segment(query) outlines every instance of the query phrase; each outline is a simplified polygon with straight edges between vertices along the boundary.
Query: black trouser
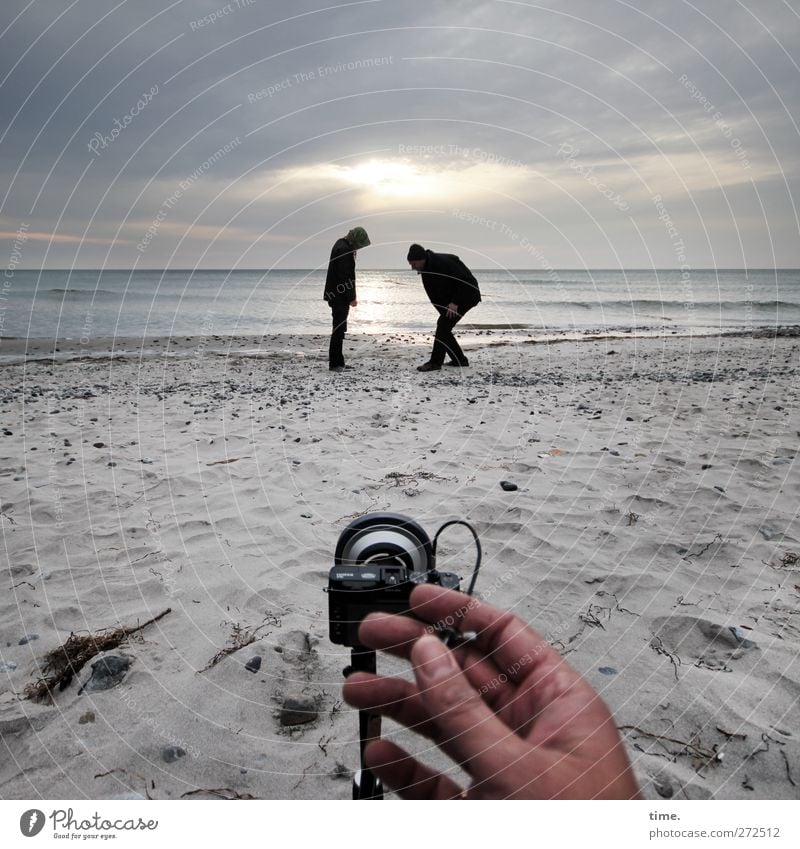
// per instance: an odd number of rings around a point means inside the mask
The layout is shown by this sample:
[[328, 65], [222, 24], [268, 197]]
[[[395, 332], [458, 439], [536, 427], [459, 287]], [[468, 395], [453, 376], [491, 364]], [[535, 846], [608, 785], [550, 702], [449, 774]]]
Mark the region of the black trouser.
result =
[[467, 359], [452, 332], [455, 326], [472, 307], [465, 307], [460, 314], [448, 319], [446, 310], [441, 309], [436, 329], [432, 353], [430, 359], [432, 364], [441, 366], [444, 362], [446, 354], [450, 356], [452, 360], [462, 365], [467, 364]]
[[350, 302], [338, 302], [334, 301], [330, 303], [332, 315], [332, 330], [329, 347], [329, 368], [333, 368], [344, 366], [343, 347], [343, 343], [347, 329], [347, 322], [350, 306]]

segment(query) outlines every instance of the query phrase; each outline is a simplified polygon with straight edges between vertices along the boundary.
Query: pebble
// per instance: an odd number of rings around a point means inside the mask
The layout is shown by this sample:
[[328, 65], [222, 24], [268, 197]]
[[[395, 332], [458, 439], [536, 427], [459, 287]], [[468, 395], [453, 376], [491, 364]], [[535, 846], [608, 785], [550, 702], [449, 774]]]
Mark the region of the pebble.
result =
[[245, 669], [250, 672], [255, 673], [259, 670], [261, 666], [262, 660], [261, 656], [256, 655], [249, 660], [245, 665]]
[[757, 647], [757, 643], [748, 639], [743, 629], [737, 626], [729, 626], [730, 631], [738, 643], [744, 648], [753, 648]]
[[504, 480], [500, 482], [501, 488], [505, 491], [509, 492], [518, 490], [518, 485], [508, 480]]
[[600, 667], [598, 670], [601, 674], [606, 675], [614, 675], [618, 674], [618, 670], [612, 667], [606, 667]]
[[18, 645], [25, 645], [31, 642], [35, 641], [39, 639], [39, 634], [31, 634], [24, 637], [19, 641]]
[[94, 723], [96, 717], [94, 712], [90, 710], [83, 714], [78, 720], [79, 724]]
[[173, 763], [186, 755], [186, 751], [182, 748], [178, 746], [171, 746], [163, 749], [161, 755], [162, 760], [167, 763]]
[[769, 541], [780, 534], [778, 530], [772, 527], [768, 526], [762, 526], [759, 528], [759, 532], [765, 540]]
[[123, 679], [130, 666], [131, 662], [129, 658], [122, 656], [109, 655], [92, 664], [92, 674], [90, 678], [81, 689], [90, 692], [106, 690], [118, 685]]
[[10, 661], [6, 663], [0, 664], [0, 673], [13, 671], [17, 669], [17, 665], [14, 661]]
[[105, 447], [105, 444], [102, 442], [95, 442], [94, 444], [93, 442], [93, 447], [97, 448], [101, 448]]
[[318, 715], [318, 702], [313, 696], [291, 696], [285, 698], [280, 713], [280, 722], [282, 726], [292, 726], [304, 724], [311, 722], [317, 719]]
[[141, 463], [144, 464], [153, 464], [153, 460], [147, 457], [143, 457], [145, 458], [141, 458]]

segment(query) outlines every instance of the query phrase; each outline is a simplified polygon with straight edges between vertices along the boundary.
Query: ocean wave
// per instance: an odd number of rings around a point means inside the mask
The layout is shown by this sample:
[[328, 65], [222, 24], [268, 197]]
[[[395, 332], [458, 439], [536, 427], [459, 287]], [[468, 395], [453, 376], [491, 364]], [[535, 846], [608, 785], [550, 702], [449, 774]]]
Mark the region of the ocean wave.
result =
[[651, 299], [617, 299], [615, 300], [596, 300], [592, 301], [582, 300], [534, 301], [533, 305], [540, 309], [551, 308], [567, 309], [571, 308], [612, 310], [622, 308], [639, 310], [644, 309], [662, 308], [669, 311], [691, 309], [718, 309], [730, 311], [746, 311], [750, 309], [800, 309], [800, 303], [791, 301], [775, 300], [748, 301], [732, 300], [673, 300]]
[[531, 329], [535, 327], [535, 325], [524, 323], [513, 323], [509, 322], [493, 323], [473, 323], [465, 322], [464, 327], [468, 327], [472, 329], [491, 330], [518, 330]]
[[98, 295], [107, 295], [118, 296], [124, 293], [111, 290], [97, 289], [67, 288], [52, 288], [45, 291], [48, 293], [74, 295], [89, 295], [93, 296]]

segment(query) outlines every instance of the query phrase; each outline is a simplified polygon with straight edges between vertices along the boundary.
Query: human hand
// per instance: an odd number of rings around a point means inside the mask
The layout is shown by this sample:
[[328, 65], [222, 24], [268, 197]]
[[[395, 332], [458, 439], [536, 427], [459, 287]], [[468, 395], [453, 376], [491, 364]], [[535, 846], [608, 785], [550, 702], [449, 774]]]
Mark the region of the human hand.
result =
[[448, 304], [446, 314], [447, 318], [451, 319], [455, 318], [459, 316], [459, 306], [455, 303], [452, 302]]
[[358, 304], [357, 299], [353, 299], [350, 304], [351, 307], [353, 308], [357, 307]]
[[[351, 674], [343, 686], [344, 699], [354, 707], [387, 716], [431, 740], [467, 772], [472, 782], [465, 791], [449, 776], [434, 771], [388, 740], [373, 741], [364, 752], [368, 767], [404, 799], [514, 798], [637, 799], [638, 787], [613, 718], [598, 694], [546, 641], [518, 617], [451, 590], [423, 584], [412, 591], [411, 609], [424, 623], [401, 615], [372, 614], [363, 621], [358, 634], [364, 645], [411, 660], [416, 682], [359, 672]], [[449, 624], [454, 621], [461, 633], [476, 632], [475, 641], [449, 651], [425, 622]]]

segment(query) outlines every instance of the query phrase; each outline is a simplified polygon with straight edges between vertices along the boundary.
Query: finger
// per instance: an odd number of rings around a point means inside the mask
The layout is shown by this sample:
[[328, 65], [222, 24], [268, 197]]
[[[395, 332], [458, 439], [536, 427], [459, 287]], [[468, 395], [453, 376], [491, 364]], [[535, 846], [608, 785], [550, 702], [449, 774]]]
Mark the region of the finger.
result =
[[[364, 619], [359, 630], [359, 641], [370, 648], [382, 650], [409, 661], [412, 647], [417, 639], [427, 633], [433, 633], [430, 626], [404, 615], [373, 613]], [[501, 670], [478, 649], [467, 644], [454, 651], [468, 678], [475, 688], [486, 693], [489, 702], [493, 704], [498, 693], [496, 687], [491, 687], [491, 682], [496, 681]]]
[[477, 779], [489, 779], [503, 769], [505, 765], [519, 757], [527, 747], [506, 724], [502, 722], [482, 699], [460, 668], [453, 654], [436, 638], [426, 635], [416, 642], [411, 656], [421, 701], [440, 733], [439, 746]]
[[379, 676], [368, 673], [358, 672], [348, 676], [342, 690], [344, 699], [351, 707], [380, 715], [391, 719], [439, 744], [443, 744], [445, 740], [452, 735], [448, 729], [443, 733], [441, 728], [431, 719], [415, 685], [398, 678]]
[[462, 632], [474, 632], [476, 636], [476, 645], [484, 650], [498, 668], [513, 681], [518, 681], [527, 676], [534, 667], [544, 665], [549, 666], [562, 661], [561, 657], [543, 637], [514, 614], [493, 607], [465, 594], [430, 584], [417, 586], [411, 593], [411, 607], [414, 614], [425, 621], [433, 623], [443, 623]]
[[420, 622], [407, 616], [382, 613], [371, 613], [362, 622], [359, 628], [359, 640], [367, 647], [381, 650], [405, 659], [409, 658], [414, 641], [424, 634], [427, 626]]
[[461, 788], [452, 780], [422, 764], [398, 746], [385, 740], [372, 742], [365, 750], [365, 759], [369, 769], [388, 786], [404, 799], [448, 799], [459, 798], [462, 794]]
[[368, 673], [359, 672], [350, 674], [344, 683], [342, 691], [345, 701], [354, 708], [380, 714], [394, 720], [415, 731], [433, 739], [438, 733], [436, 726], [432, 723], [419, 697], [418, 690], [414, 684], [399, 678], [379, 676]]

